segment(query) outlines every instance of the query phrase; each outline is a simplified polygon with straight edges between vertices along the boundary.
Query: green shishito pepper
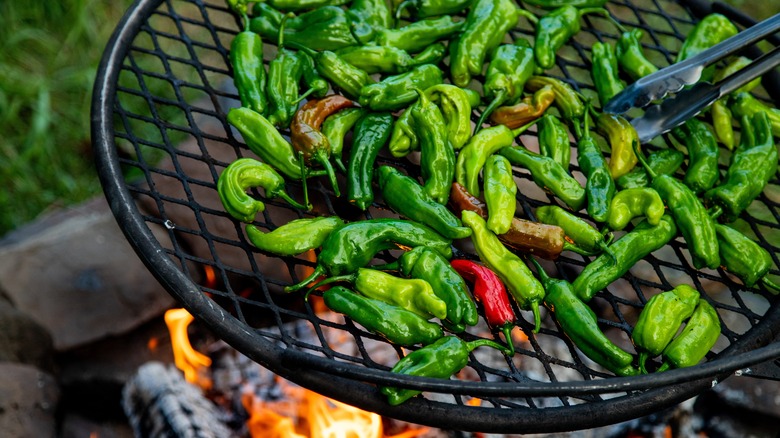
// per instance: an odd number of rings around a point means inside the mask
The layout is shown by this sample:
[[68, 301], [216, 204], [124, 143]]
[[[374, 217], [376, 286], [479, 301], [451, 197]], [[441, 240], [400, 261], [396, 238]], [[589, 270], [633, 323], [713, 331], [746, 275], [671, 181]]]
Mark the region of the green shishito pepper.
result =
[[705, 266], [711, 269], [715, 269], [720, 265], [720, 260], [715, 230], [715, 223], [697, 196], [684, 184], [672, 176], [655, 174], [648, 166], [643, 156], [637, 147], [636, 155], [652, 179], [651, 187], [656, 190], [667, 205], [688, 246], [694, 268], [699, 269]]
[[569, 135], [565, 125], [554, 115], [548, 113], [540, 118], [538, 129], [538, 137], [540, 152], [543, 155], [551, 158], [563, 168], [568, 170], [570, 164], [571, 152], [571, 145], [569, 141]]
[[395, 248], [411, 248], [419, 246], [426, 246], [438, 252], [448, 259], [452, 257], [451, 241], [445, 238], [432, 229], [425, 225], [410, 221], [397, 219], [371, 219], [347, 224], [331, 232], [322, 244], [322, 248], [317, 260], [317, 265], [311, 275], [297, 284], [286, 287], [284, 291], [289, 292], [300, 290], [324, 274], [335, 276], [353, 273], [359, 268], [367, 266], [377, 253], [383, 250]]
[[[736, 95], [743, 92], [748, 92], [761, 84], [760, 77], [739, 88], [729, 95], [721, 98], [714, 102], [711, 107], [712, 124], [719, 142], [725, 145], [729, 150], [733, 150], [735, 145], [735, 139], [732, 121], [733, 121], [732, 113], [728, 106], [728, 102], [731, 95]], [[714, 74], [713, 83], [717, 83], [754, 62], [746, 57], [736, 57], [725, 66]]]
[[441, 44], [434, 44], [414, 58], [408, 52], [391, 46], [365, 45], [349, 47], [336, 51], [337, 55], [350, 64], [365, 71], [370, 74], [379, 73], [399, 74], [406, 72], [419, 65], [428, 64], [436, 64], [443, 58], [446, 48]]
[[503, 147], [498, 153], [507, 158], [512, 164], [520, 166], [529, 170], [534, 181], [538, 186], [551, 192], [573, 210], [577, 211], [581, 209], [585, 202], [585, 190], [576, 179], [571, 176], [561, 165], [549, 157], [534, 153], [522, 147]]
[[618, 62], [614, 47], [608, 43], [595, 42], [592, 47], [592, 63], [591, 74], [600, 102], [602, 106], [606, 105], [611, 99], [626, 87], [619, 77]]
[[427, 225], [449, 239], [458, 239], [465, 238], [471, 235], [471, 228], [463, 227], [460, 220], [445, 206], [433, 199], [416, 180], [403, 174], [398, 170], [390, 166], [380, 166], [377, 170], [377, 180], [384, 201], [395, 212], [407, 218]]
[[597, 118], [597, 127], [600, 132], [607, 137], [611, 149], [611, 153], [609, 163], [609, 169], [613, 179], [617, 179], [631, 171], [636, 165], [638, 161], [633, 148], [634, 143], [639, 144], [638, 134], [629, 121], [618, 115], [603, 113]]
[[538, 332], [541, 325], [539, 307], [545, 295], [543, 286], [533, 275], [531, 271], [519, 257], [505, 247], [494, 233], [487, 229], [485, 220], [480, 216], [472, 211], [464, 210], [462, 214], [462, 222], [473, 230], [471, 238], [479, 258], [492, 270], [499, 276], [521, 309], [532, 311], [534, 316], [534, 333]]
[[288, 44], [307, 53], [314, 59], [318, 72], [337, 88], [341, 90], [344, 94], [353, 99], [359, 99], [362, 88], [375, 82], [368, 73], [350, 64], [340, 57], [334, 52], [325, 50], [320, 52], [313, 51], [303, 46], [295, 44]]
[[537, 272], [545, 289], [544, 304], [553, 314], [563, 331], [582, 352], [589, 358], [619, 376], [630, 376], [639, 374], [638, 370], [632, 365], [634, 359], [633, 355], [623, 350], [606, 337], [599, 327], [597, 317], [593, 310], [578, 298], [569, 282], [549, 277], [535, 259], [531, 258], [536, 267]]
[[780, 292], [780, 285], [776, 284], [766, 276], [773, 265], [771, 254], [757, 243], [737, 230], [726, 225], [715, 224], [721, 261], [725, 270], [741, 279], [746, 287], [752, 287], [759, 281], [775, 293]]
[[269, 232], [264, 232], [252, 224], [246, 226], [246, 234], [249, 241], [260, 250], [283, 256], [294, 256], [319, 247], [331, 232], [344, 224], [343, 220], [335, 216], [323, 217], [297, 219], [287, 223]]
[[464, 330], [466, 325], [473, 326], [477, 324], [479, 316], [475, 303], [470, 298], [468, 288], [464, 280], [450, 264], [440, 253], [423, 246], [414, 248], [404, 253], [399, 259], [401, 273], [405, 276], [426, 281], [431, 285], [435, 294], [446, 304], [447, 316], [442, 321], [451, 331], [460, 332]]
[[425, 280], [401, 278], [382, 271], [370, 268], [358, 268], [355, 273], [347, 275], [330, 277], [319, 282], [312, 287], [315, 288], [336, 282], [348, 282], [353, 284], [355, 289], [364, 296], [403, 308], [427, 319], [434, 318], [446, 319], [447, 315], [446, 303], [435, 294], [430, 284]]
[[599, 14], [612, 21], [622, 31], [622, 27], [612, 18], [607, 10], [601, 7], [593, 8], [578, 8], [567, 4], [549, 12], [540, 18], [536, 27], [534, 50], [537, 63], [544, 70], [552, 68], [555, 64], [556, 52], [581, 30], [580, 20], [583, 15], [590, 14]]
[[532, 76], [526, 83], [526, 91], [535, 92], [547, 86], [551, 86], [555, 97], [555, 104], [565, 119], [569, 121], [573, 121], [582, 117], [585, 113], [586, 107], [578, 93], [567, 83], [555, 78], [544, 76]]
[[[357, 29], [352, 29], [352, 23], [343, 9], [337, 6], [329, 5], [305, 12], [296, 17], [289, 20], [284, 31], [284, 38], [291, 45], [300, 45], [315, 50], [336, 50], [341, 48], [359, 44], [353, 35], [353, 33], [367, 39], [373, 36], [373, 29], [365, 23], [356, 22]], [[264, 2], [257, 2], [252, 10], [254, 15], [250, 22], [250, 29], [265, 38], [271, 40], [275, 40], [280, 31], [280, 25], [285, 14]]]
[[643, 34], [642, 30], [637, 27], [627, 32], [623, 32], [618, 40], [616, 50], [616, 56], [620, 66], [632, 79], [637, 80], [655, 72], [659, 69], [645, 57], [641, 41]]
[[443, 82], [443, 73], [435, 64], [423, 64], [405, 73], [385, 78], [380, 82], [368, 85], [362, 88], [360, 92], [359, 102], [363, 107], [367, 107], [375, 111], [392, 111], [407, 107], [411, 103], [417, 100], [418, 96], [417, 89], [423, 90]]
[[348, 3], [348, 0], [267, 0], [268, 4], [277, 9], [287, 11], [310, 10], [326, 6], [336, 6]]
[[331, 155], [334, 161], [343, 172], [347, 172], [341, 157], [343, 150], [345, 137], [358, 121], [368, 110], [361, 108], [347, 108], [327, 117], [322, 125], [321, 131], [324, 136], [329, 140], [331, 149]]
[[276, 57], [270, 61], [266, 91], [270, 108], [268, 119], [273, 125], [288, 128], [292, 118], [298, 107], [298, 102], [313, 91], [308, 92], [299, 98], [299, 85], [303, 72], [303, 64], [300, 57], [295, 52], [288, 50], [284, 47], [284, 28], [291, 14], [287, 14], [281, 22], [277, 45], [278, 49]]
[[311, 55], [303, 51], [298, 51], [297, 54], [301, 61], [303, 76], [303, 82], [311, 92], [311, 96], [315, 98], [322, 98], [326, 95], [330, 88], [328, 81], [321, 77], [318, 71], [314, 60]]
[[749, 93], [744, 92], [736, 95], [734, 98], [730, 108], [734, 116], [741, 118], [745, 116], [752, 116], [759, 112], [766, 112], [768, 118], [772, 128], [772, 132], [775, 137], [780, 137], [780, 109], [774, 108], [767, 105], [753, 96]]
[[677, 229], [673, 220], [670, 215], [664, 215], [658, 225], [652, 226], [645, 219], [632, 230], [611, 244], [609, 248], [613, 258], [604, 253], [587, 265], [573, 283], [574, 289], [580, 299], [586, 302], [590, 301], [597, 292], [603, 289], [622, 276], [641, 259], [652, 252], [662, 247], [676, 236]]
[[517, 199], [516, 201], [517, 186], [514, 180], [511, 164], [505, 157], [498, 155], [491, 155], [486, 162], [484, 175], [485, 197], [488, 213], [487, 228], [499, 235], [508, 232], [511, 227], [516, 209]]
[[572, 6], [580, 8], [603, 7], [609, 0], [524, 0], [524, 3], [546, 9], [556, 9], [565, 6]]
[[519, 99], [522, 95], [525, 83], [533, 74], [535, 67], [533, 49], [526, 40], [519, 39], [513, 44], [507, 44], [499, 46], [493, 51], [491, 60], [488, 66], [483, 87], [484, 96], [491, 100], [481, 115], [476, 125], [476, 131], [481, 129], [484, 121], [495, 109], [507, 102], [513, 103]]
[[655, 372], [662, 372], [671, 367], [681, 368], [695, 365], [701, 361], [718, 340], [721, 328], [717, 311], [705, 300], [700, 298], [697, 306], [683, 330], [662, 352], [664, 362]]
[[[675, 62], [680, 62], [693, 56], [737, 34], [738, 30], [732, 21], [723, 15], [716, 13], [708, 15], [701, 19], [687, 35], [677, 56]], [[710, 81], [714, 72], [714, 66], [710, 66], [703, 71], [701, 80]]]
[[[660, 175], [660, 174], [671, 175], [679, 169], [685, 158], [683, 153], [674, 149], [662, 149], [647, 156], [647, 163], [654, 173]], [[650, 181], [647, 172], [643, 167], [639, 166], [622, 176], [615, 181], [622, 190], [639, 187], [647, 187]]]
[[433, 19], [420, 20], [399, 28], [378, 29], [374, 41], [377, 45], [384, 46], [392, 46], [406, 51], [410, 53], [416, 53], [422, 51], [438, 41], [449, 38], [461, 30], [465, 22], [463, 21], [457, 21], [449, 15], [446, 15]]
[[[473, 349], [482, 346], [489, 346], [506, 353], [507, 349], [496, 342], [485, 339], [479, 339], [467, 342], [455, 336], [445, 336], [433, 343], [410, 353], [399, 361], [391, 370], [391, 372], [405, 375], [425, 377], [447, 379], [464, 368], [468, 364], [469, 354]], [[394, 407], [423, 392], [419, 390], [390, 387], [381, 387], [380, 391], [386, 396], [389, 404]]]
[[732, 156], [730, 165], [725, 176], [723, 183], [705, 193], [705, 200], [721, 209], [729, 222], [735, 220], [763, 190], [771, 177], [775, 174], [778, 162], [778, 153], [772, 136], [771, 127], [765, 112], [760, 112], [751, 117], [744, 117], [742, 124], [742, 135], [740, 145]]
[[240, 158], [231, 163], [220, 175], [217, 184], [217, 190], [222, 204], [227, 212], [236, 219], [248, 223], [254, 221], [256, 214], [265, 210], [265, 204], [247, 194], [246, 190], [253, 187], [263, 187], [267, 198], [280, 197], [295, 207], [301, 209], [307, 209], [307, 207], [295, 201], [284, 190], [284, 178], [276, 172], [273, 168], [266, 164], [250, 158]]
[[393, 120], [391, 113], [379, 113], [367, 112], [356, 124], [353, 135], [353, 142], [350, 152], [350, 156], [347, 168], [347, 197], [348, 201], [362, 210], [366, 210], [373, 201], [374, 197], [372, 186], [374, 171], [374, 164], [380, 150], [386, 144], [391, 132]]
[[685, 143], [688, 153], [688, 166], [683, 181], [694, 193], [700, 194], [711, 188], [719, 178], [718, 162], [719, 152], [717, 140], [706, 124], [692, 117], [683, 125], [673, 131], [674, 136]]
[[650, 225], [657, 225], [660, 221], [665, 211], [665, 206], [660, 196], [654, 189], [647, 187], [641, 187], [620, 191], [612, 200], [608, 222], [609, 227], [614, 230], [621, 230], [625, 228], [631, 220], [637, 217], [646, 217]]
[[255, 111], [245, 107], [239, 108], [230, 108], [227, 117], [228, 122], [238, 130], [249, 148], [265, 162], [280, 172], [286, 177], [298, 181], [307, 176], [322, 176], [326, 172], [302, 169], [301, 161], [294, 151], [293, 147], [265, 117]]
[[399, 20], [405, 10], [410, 10], [410, 15], [417, 19], [432, 17], [443, 15], [457, 14], [464, 10], [471, 4], [473, 0], [404, 0], [397, 6], [395, 14]]
[[428, 345], [445, 336], [440, 325], [429, 321], [414, 313], [394, 305], [362, 296], [341, 286], [334, 286], [322, 293], [324, 302], [329, 309], [345, 315], [371, 332], [379, 335], [395, 344], [408, 347], [418, 344]]
[[355, 22], [364, 22], [374, 29], [387, 28], [392, 28], [394, 24], [393, 16], [389, 7], [385, 0], [352, 0], [349, 8], [346, 14]]
[[608, 165], [594, 137], [590, 133], [590, 116], [585, 113], [584, 122], [584, 130], [581, 130], [578, 123], [573, 124], [578, 137], [577, 148], [577, 159], [580, 167], [586, 178], [586, 184], [587, 210], [588, 214], [594, 221], [602, 223], [608, 220], [610, 210], [610, 206], [616, 190], [615, 183], [609, 171]]
[[592, 254], [603, 252], [609, 253], [609, 250], [602, 234], [584, 220], [556, 205], [545, 205], [537, 208], [535, 214], [539, 222], [550, 225], [555, 225], [561, 227], [565, 232], [567, 237], [576, 244], [579, 248]]
[[[262, 114], [267, 113], [267, 100], [265, 91], [267, 78], [263, 60], [263, 45], [261, 35], [246, 29], [237, 34], [232, 41], [229, 54], [233, 75], [234, 83], [239, 95], [242, 105]], [[245, 15], [244, 23], [246, 26], [248, 22]]]
[[672, 290], [655, 295], [647, 303], [642, 310], [632, 333], [632, 340], [639, 353], [639, 366], [643, 373], [647, 373], [645, 365], [648, 358], [661, 354], [677, 333], [685, 320], [693, 314], [699, 301], [700, 295], [698, 291], [687, 284], [681, 284]]
[[506, 33], [516, 25], [518, 19], [521, 15], [526, 16], [531, 20], [536, 21], [535, 16], [518, 8], [514, 1], [508, 0], [475, 0], [471, 5], [462, 31], [456, 40], [450, 42], [450, 66], [452, 83], [463, 88], [469, 84], [471, 77], [482, 73], [484, 61], [489, 52], [501, 44]]
[[442, 128], [445, 124], [443, 116], [438, 107], [429, 100], [425, 92], [415, 89], [419, 96], [419, 101], [411, 110], [411, 116], [419, 137], [421, 153], [420, 160], [421, 175], [424, 180], [424, 190], [430, 197], [441, 204], [446, 204], [449, 197], [452, 182], [454, 177], [455, 159], [454, 150], [448, 139], [446, 131]]

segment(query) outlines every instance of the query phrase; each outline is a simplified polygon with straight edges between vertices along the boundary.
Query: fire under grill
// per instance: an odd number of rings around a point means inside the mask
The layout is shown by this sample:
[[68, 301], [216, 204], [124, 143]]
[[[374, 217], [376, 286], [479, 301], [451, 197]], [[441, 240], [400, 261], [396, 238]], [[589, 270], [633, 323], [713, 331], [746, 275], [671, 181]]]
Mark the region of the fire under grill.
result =
[[[706, 362], [690, 368], [619, 379], [581, 355], [544, 308], [542, 330], [534, 335], [530, 313], [515, 308], [520, 329], [515, 331], [516, 354], [510, 359], [497, 352], [474, 352], [466, 369], [449, 381], [393, 375], [388, 369], [405, 352], [348, 320], [321, 317], [317, 293], [307, 302], [301, 294], [284, 294], [283, 287], [305, 278], [315, 264], [315, 254], [279, 258], [259, 251], [246, 240], [242, 225], [223, 211], [216, 192], [217, 176], [235, 159], [252, 155], [225, 119], [229, 109], [240, 105], [229, 68], [228, 49], [240, 26], [222, 0], [138, 0], [125, 16], [105, 51], [93, 97], [93, 136], [99, 173], [107, 198], [123, 231], [149, 269], [182, 305], [234, 348], [279, 375], [321, 394], [390, 417], [440, 428], [488, 432], [547, 432], [588, 428], [638, 417], [690, 398], [735, 372], [778, 379], [777, 365], [767, 361], [780, 356], [780, 344], [772, 343], [780, 326], [780, 315], [774, 296], [760, 286], [749, 290], [723, 270], [694, 270], [686, 245], [680, 237], [638, 263], [628, 274], [598, 294], [591, 303], [607, 336], [630, 351], [630, 330], [647, 298], [684, 281], [710, 297], [722, 320], [722, 334]], [[705, 1], [614, 0], [607, 7], [624, 26], [641, 28], [654, 43], [645, 46], [647, 56], [659, 66], [671, 63], [689, 29], [707, 12], [721, 12], [744, 28], [754, 23], [750, 18], [722, 4]], [[364, 213], [335, 196], [326, 181], [310, 180], [309, 193], [314, 209], [308, 213], [254, 193], [267, 207], [254, 224], [270, 230], [298, 218], [336, 214], [347, 221], [396, 216], [379, 199]], [[614, 42], [618, 35], [613, 25], [603, 18], [584, 17], [582, 30], [559, 54], [556, 67], [545, 73], [568, 81], [586, 96], [596, 96], [590, 76], [589, 47], [596, 41]], [[739, 226], [771, 253], [777, 267], [780, 250], [780, 183], [776, 176], [739, 221]], [[557, 202], [534, 184], [528, 171], [515, 168], [520, 216], [533, 219], [534, 207]], [[571, 282], [591, 259], [565, 251], [557, 261], [543, 264], [553, 274]], [[377, 390], [378, 384], [422, 389], [426, 394], [393, 408]], [[763, 99], [776, 102], [780, 96], [780, 78], [774, 73], [763, 78]], [[419, 177], [419, 168], [412, 162], [382, 153], [377, 164], [391, 164]], [[455, 257], [477, 259], [468, 242], [455, 242]], [[468, 328], [467, 338], [498, 337], [484, 325]], [[533, 27], [523, 19], [511, 36], [532, 35]], [[646, 147], [650, 150], [673, 146], [669, 138], [659, 138]], [[387, 251], [379, 254], [379, 263], [393, 261], [398, 254]], [[265, 61], [273, 59], [277, 48], [266, 44]], [[532, 131], [519, 140], [530, 146], [536, 141]], [[576, 163], [569, 168], [575, 177], [585, 180]], [[340, 349], [338, 339], [347, 337], [352, 348]], [[722, 170], [728, 165], [728, 152], [721, 150]], [[755, 58], [761, 49], [746, 48], [745, 55]], [[302, 188], [288, 182], [293, 197]]]

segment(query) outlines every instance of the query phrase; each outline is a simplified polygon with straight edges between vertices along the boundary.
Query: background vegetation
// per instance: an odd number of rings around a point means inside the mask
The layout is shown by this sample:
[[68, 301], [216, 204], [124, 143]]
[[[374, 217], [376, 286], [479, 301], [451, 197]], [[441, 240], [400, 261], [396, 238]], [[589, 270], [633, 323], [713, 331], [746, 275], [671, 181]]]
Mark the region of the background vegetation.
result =
[[[0, 236], [29, 221], [49, 209], [78, 203], [102, 193], [92, 161], [89, 124], [91, 90], [100, 57], [114, 27], [132, 0], [99, 1], [95, 0], [70, 0], [48, 1], [4, 0], [0, 2], [0, 125], [0, 204]], [[776, 1], [730, 0], [730, 3], [757, 18], [765, 18], [779, 11]]]

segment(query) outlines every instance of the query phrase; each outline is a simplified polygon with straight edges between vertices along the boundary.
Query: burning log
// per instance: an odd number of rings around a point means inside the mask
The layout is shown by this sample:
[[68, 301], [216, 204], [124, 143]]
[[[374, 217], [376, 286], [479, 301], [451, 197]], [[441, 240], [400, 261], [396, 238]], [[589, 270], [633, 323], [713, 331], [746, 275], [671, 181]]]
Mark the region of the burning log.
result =
[[215, 405], [203, 395], [201, 389], [185, 381], [179, 371], [172, 367], [168, 367], [158, 362], [150, 362], [140, 367], [135, 376], [126, 383], [122, 395], [122, 405], [136, 437], [152, 438], [172, 436], [198, 438], [219, 438], [231, 436], [230, 430], [222, 421]]

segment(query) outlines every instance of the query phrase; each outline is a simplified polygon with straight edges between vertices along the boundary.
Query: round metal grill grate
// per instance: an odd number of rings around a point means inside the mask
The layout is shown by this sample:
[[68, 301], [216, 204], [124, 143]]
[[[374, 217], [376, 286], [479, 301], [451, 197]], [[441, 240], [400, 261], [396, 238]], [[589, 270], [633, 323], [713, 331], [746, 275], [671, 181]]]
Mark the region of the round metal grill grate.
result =
[[[759, 288], [749, 290], [723, 270], [694, 270], [685, 243], [679, 238], [640, 262], [626, 276], [598, 294], [591, 303], [602, 327], [613, 340], [632, 352], [628, 336], [641, 308], [651, 296], [681, 283], [693, 284], [716, 307], [722, 320], [722, 335], [705, 364], [661, 374], [619, 379], [580, 355], [549, 314], [544, 313], [541, 333], [532, 335], [528, 312], [516, 311], [524, 336], [516, 338], [517, 354], [509, 359], [496, 352], [475, 350], [465, 371], [449, 381], [394, 376], [387, 371], [403, 352], [353, 323], [318, 312], [318, 296], [305, 303], [301, 294], [283, 294], [282, 288], [305, 277], [314, 264], [315, 254], [281, 258], [259, 252], [245, 239], [242, 225], [225, 214], [216, 193], [216, 178], [232, 160], [252, 155], [225, 119], [228, 109], [241, 106], [233, 86], [227, 51], [240, 26], [221, 0], [140, 0], [131, 8], [109, 44], [96, 82], [93, 109], [93, 132], [101, 181], [120, 225], [146, 265], [183, 306], [241, 352], [284, 377], [329, 396], [389, 416], [448, 429], [537, 432], [586, 428], [633, 418], [694, 396], [733, 370], [777, 356], [776, 348], [751, 351], [772, 341], [780, 323], [772, 295]], [[709, 2], [685, 4], [663, 0], [616, 0], [607, 7], [624, 26], [643, 29], [646, 54], [658, 65], [669, 65], [698, 15], [711, 11]], [[379, 199], [364, 213], [334, 196], [328, 185], [316, 180], [309, 188], [313, 212], [302, 212], [254, 192], [268, 207], [254, 224], [269, 231], [295, 218], [337, 214], [346, 220], [394, 216]], [[614, 42], [618, 34], [611, 23], [603, 18], [585, 17], [582, 31], [558, 55], [557, 66], [546, 74], [566, 80], [587, 96], [596, 97], [590, 75], [590, 45], [597, 41]], [[770, 252], [777, 267], [780, 250], [780, 182], [775, 177], [736, 225]], [[520, 215], [532, 219], [535, 207], [557, 201], [536, 187], [527, 171], [515, 169]], [[395, 408], [388, 406], [372, 383], [403, 385], [427, 390], [426, 399], [415, 399]], [[547, 271], [571, 282], [590, 259], [565, 252], [555, 263], [545, 263]], [[388, 154], [379, 157], [378, 164], [391, 164], [419, 177], [419, 168], [409, 160], [394, 160]], [[779, 91], [777, 75], [765, 77], [765, 100]], [[530, 39], [534, 28], [523, 20], [510, 36]], [[457, 257], [476, 259], [467, 242], [454, 243]], [[743, 27], [751, 24], [748, 18], [717, 4], [715, 9], [730, 14]], [[466, 336], [494, 338], [485, 325], [469, 329]], [[668, 138], [657, 138], [647, 149], [674, 147]], [[275, 45], [265, 45], [266, 62], [276, 55]], [[532, 132], [518, 140], [532, 148], [535, 138]], [[724, 171], [730, 158], [724, 149], [720, 159]], [[572, 174], [585, 181], [577, 165], [571, 166]], [[386, 251], [379, 256], [389, 262], [397, 255]], [[291, 183], [287, 187], [294, 195], [301, 188]]]

